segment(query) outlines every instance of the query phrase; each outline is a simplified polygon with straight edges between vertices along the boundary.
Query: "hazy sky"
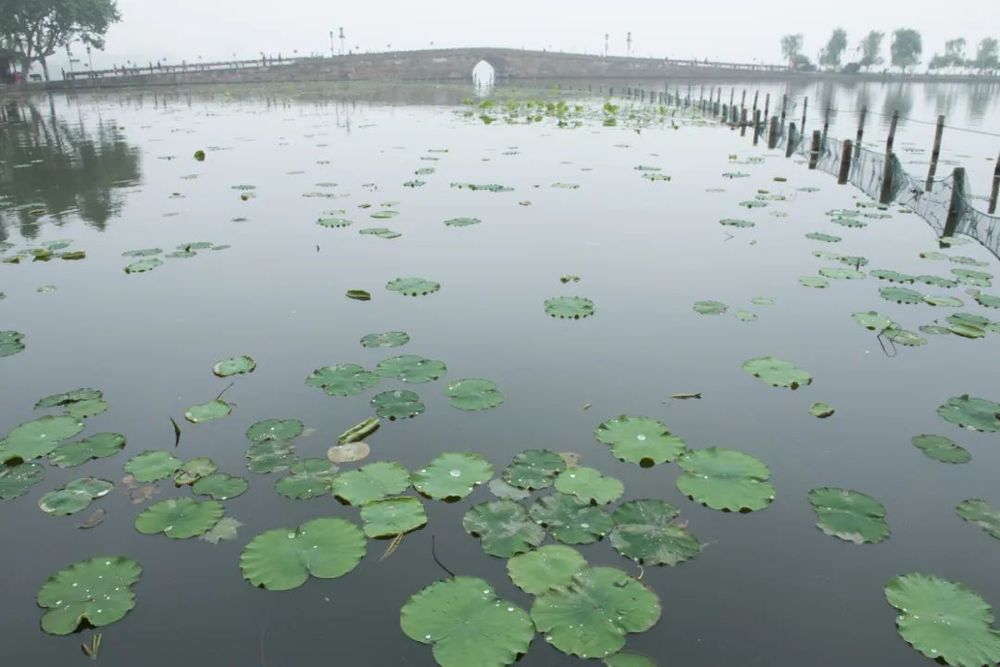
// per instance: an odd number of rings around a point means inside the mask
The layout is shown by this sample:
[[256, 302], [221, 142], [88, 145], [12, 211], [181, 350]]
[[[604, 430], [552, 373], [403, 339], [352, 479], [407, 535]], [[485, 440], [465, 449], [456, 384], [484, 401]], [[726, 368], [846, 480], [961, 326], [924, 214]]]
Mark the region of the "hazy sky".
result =
[[627, 32], [631, 30], [635, 55], [773, 62], [781, 61], [779, 37], [793, 31], [805, 35], [805, 54], [814, 59], [835, 26], [848, 30], [850, 55], [863, 33], [874, 28], [889, 33], [900, 27], [912, 27], [924, 33], [924, 63], [948, 38], [964, 36], [973, 47], [984, 36], [1000, 36], [995, 0], [970, 0], [951, 6], [920, 0], [905, 3], [892, 0], [842, 0], [837, 3], [782, 0], [705, 0], [677, 2], [666, 0], [507, 0], [500, 2], [429, 0], [386, 1], [282, 0], [278, 2], [257, 2], [245, 0], [117, 0], [124, 19], [108, 33], [106, 54], [94, 54], [96, 67], [130, 58], [141, 61], [163, 59], [196, 61], [199, 54], [206, 60], [255, 57], [262, 51], [287, 55], [330, 51], [329, 31], [344, 26], [348, 48], [359, 47], [361, 51], [411, 48], [471, 46], [504, 46], [598, 53], [603, 50], [604, 34], [611, 33], [611, 53], [625, 54]]

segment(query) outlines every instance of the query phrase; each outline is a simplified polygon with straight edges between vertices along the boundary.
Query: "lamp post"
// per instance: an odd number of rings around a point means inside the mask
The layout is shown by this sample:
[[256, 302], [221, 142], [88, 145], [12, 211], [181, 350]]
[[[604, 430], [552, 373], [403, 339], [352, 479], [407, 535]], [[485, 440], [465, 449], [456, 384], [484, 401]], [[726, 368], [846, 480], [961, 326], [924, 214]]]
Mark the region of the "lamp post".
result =
[[92, 50], [90, 45], [87, 45], [86, 50], [88, 57], [90, 70], [93, 71]]
[[344, 42], [345, 38], [344, 28], [340, 26], [339, 30], [340, 50], [340, 55], [344, 55], [345, 52], [344, 47]]
[[330, 29], [329, 33], [330, 43], [330, 54], [332, 58], [335, 55], [334, 40], [334, 31]]

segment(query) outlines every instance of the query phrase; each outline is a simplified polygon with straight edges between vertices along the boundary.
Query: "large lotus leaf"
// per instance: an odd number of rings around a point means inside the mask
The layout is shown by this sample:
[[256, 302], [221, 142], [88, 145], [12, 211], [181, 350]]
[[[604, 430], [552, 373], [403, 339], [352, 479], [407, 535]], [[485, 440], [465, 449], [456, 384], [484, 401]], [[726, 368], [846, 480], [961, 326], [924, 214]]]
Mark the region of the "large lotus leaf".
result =
[[839, 488], [824, 487], [812, 489], [807, 496], [818, 517], [817, 527], [827, 534], [856, 544], [881, 542], [889, 537], [890, 531], [885, 518], [886, 514], [884, 506], [880, 502], [868, 495], [855, 491]]
[[253, 473], [263, 474], [285, 470], [293, 465], [299, 460], [293, 444], [288, 441], [277, 439], [262, 439], [252, 444], [246, 453], [247, 467]]
[[992, 325], [991, 321], [987, 318], [972, 314], [964, 313], [956, 313], [947, 317], [948, 329], [955, 334], [967, 338], [973, 339], [985, 337], [986, 329]]
[[28, 461], [48, 455], [57, 447], [60, 442], [76, 435], [83, 429], [83, 423], [76, 418], [67, 416], [45, 416], [36, 420], [23, 423], [12, 429], [0, 443], [0, 463]]
[[902, 612], [896, 619], [897, 628], [903, 639], [926, 657], [957, 667], [982, 667], [1000, 662], [1000, 633], [990, 627], [994, 619], [991, 607], [977, 594], [961, 584], [922, 574], [908, 574], [895, 577], [886, 586], [885, 595], [891, 605]]
[[199, 480], [216, 472], [219, 466], [209, 457], [197, 457], [184, 463], [179, 467], [174, 476], [174, 481], [177, 486], [191, 485]]
[[959, 516], [967, 521], [976, 524], [993, 537], [1000, 540], [1000, 512], [993, 508], [986, 501], [979, 499], [969, 499], [963, 501], [956, 507], [956, 511]]
[[63, 443], [49, 454], [49, 463], [62, 468], [75, 467], [94, 459], [110, 457], [118, 453], [126, 445], [126, 438], [122, 434], [105, 432], [96, 434], [75, 442]]
[[43, 631], [56, 635], [68, 635], [83, 627], [103, 627], [120, 620], [135, 606], [135, 595], [130, 587], [139, 580], [142, 570], [138, 563], [125, 557], [101, 556], [76, 563], [52, 575], [39, 591], [37, 598], [38, 605], [46, 609], [41, 622]]
[[914, 276], [891, 270], [876, 269], [869, 272], [870, 275], [879, 279], [894, 283], [912, 283], [916, 280]]
[[995, 309], [1000, 308], [1000, 296], [996, 295], [987, 294], [980, 292], [976, 292], [974, 295], [975, 300], [982, 306]]
[[881, 297], [888, 301], [903, 304], [915, 304], [922, 303], [925, 298], [923, 294], [912, 289], [900, 287], [882, 287], [879, 291]]
[[958, 286], [958, 281], [937, 276], [927, 275], [920, 275], [916, 277], [916, 281], [927, 285], [946, 288], [952, 288]]
[[159, 259], [154, 257], [147, 259], [141, 260], [128, 264], [123, 271], [127, 274], [141, 273], [150, 271], [162, 265], [164, 263]]
[[646, 656], [639, 654], [628, 652], [620, 652], [606, 657], [603, 662], [606, 667], [657, 667], [655, 662]]
[[131, 474], [138, 483], [151, 483], [172, 475], [180, 466], [182, 462], [165, 450], [153, 450], [144, 452], [130, 459], [124, 466], [124, 472]]
[[599, 425], [595, 432], [595, 436], [598, 441], [610, 445], [612, 453], [619, 459], [646, 467], [661, 463], [672, 461], [686, 450], [686, 446], [683, 440], [669, 432], [664, 424], [654, 419], [622, 415], [614, 419], [606, 421]]
[[893, 320], [887, 316], [880, 314], [875, 311], [869, 311], [865, 312], [856, 312], [851, 316], [858, 324], [867, 329], [873, 331], [883, 331], [897, 327]]
[[588, 544], [601, 539], [613, 529], [614, 522], [611, 516], [601, 508], [580, 500], [573, 496], [560, 493], [540, 497], [529, 509], [529, 514], [534, 521], [547, 528], [552, 537], [566, 544]]
[[517, 454], [512, 461], [502, 473], [503, 480], [517, 488], [531, 490], [546, 488], [552, 485], [556, 475], [565, 470], [566, 464], [562, 457], [552, 451], [541, 449], [531, 449]]
[[768, 481], [770, 477], [770, 470], [758, 459], [738, 451], [712, 447], [705, 449], [689, 451], [679, 459], [679, 464], [684, 472], [677, 480], [677, 486], [680, 491], [694, 500], [713, 509], [729, 511], [750, 511], [764, 509], [774, 498], [774, 488]]
[[386, 290], [393, 291], [409, 296], [427, 295], [438, 291], [441, 287], [440, 283], [435, 282], [415, 277], [397, 278], [386, 284]]
[[926, 339], [911, 331], [900, 329], [890, 329], [886, 335], [889, 340], [896, 344], [911, 347], [921, 346], [928, 344]]
[[451, 500], [464, 498], [477, 486], [490, 480], [494, 471], [493, 467], [481, 454], [473, 452], [463, 453], [443, 453], [430, 462], [427, 466], [413, 473], [412, 484], [419, 492], [431, 498], [442, 500]]
[[420, 400], [417, 393], [406, 390], [392, 390], [377, 394], [372, 399], [371, 403], [375, 410], [377, 416], [393, 421], [399, 419], [412, 418], [421, 414], [425, 411], [426, 407]]
[[657, 596], [640, 582], [618, 569], [607, 567], [595, 567], [578, 572], [569, 587], [545, 592], [537, 597], [531, 609], [531, 617], [537, 629], [544, 634], [547, 641], [560, 651], [583, 658], [602, 658], [617, 652], [624, 646], [626, 633], [642, 632], [652, 627], [660, 617], [661, 609]]
[[958, 279], [962, 283], [978, 287], [990, 287], [993, 276], [990, 273], [968, 269], [955, 268], [950, 270]]
[[447, 385], [444, 392], [451, 400], [451, 405], [461, 410], [476, 411], [494, 408], [502, 404], [505, 398], [494, 382], [484, 379], [461, 379]]
[[379, 333], [370, 333], [361, 338], [361, 346], [368, 348], [380, 348], [401, 346], [409, 342], [410, 337], [406, 332], [398, 331], [391, 331]]
[[922, 300], [929, 305], [940, 307], [952, 307], [956, 308], [964, 306], [964, 302], [959, 298], [947, 295], [925, 295]]
[[229, 415], [232, 409], [231, 405], [220, 399], [215, 399], [206, 403], [192, 406], [183, 414], [189, 422], [197, 424], [225, 417]]
[[1000, 431], [1000, 404], [986, 399], [971, 397], [968, 394], [951, 398], [944, 404], [937, 409], [937, 414], [947, 421], [961, 427], [984, 432], [995, 432]]
[[472, 506], [466, 513], [463, 519], [463, 527], [470, 534], [481, 539], [482, 548], [488, 554], [503, 558], [509, 558], [515, 555], [526, 552], [541, 544], [545, 536], [545, 530], [530, 519], [526, 510], [516, 502], [508, 500], [500, 500]]
[[0, 500], [9, 500], [22, 496], [33, 486], [41, 482], [44, 477], [44, 467], [36, 463], [30, 462], [12, 466], [0, 466]]
[[410, 472], [397, 462], [377, 462], [369, 464], [358, 469], [340, 474], [332, 482], [333, 494], [352, 505], [359, 506], [390, 496], [402, 493], [410, 484]]
[[87, 400], [74, 402], [67, 405], [64, 411], [66, 415], [79, 419], [85, 419], [95, 416], [104, 412], [109, 408], [109, 404], [105, 401], [101, 399]]
[[213, 500], [199, 501], [192, 498], [182, 497], [168, 499], [154, 504], [141, 513], [135, 520], [135, 528], [141, 533], [149, 535], [163, 532], [168, 537], [174, 539], [186, 539], [202, 535], [210, 529], [222, 518], [224, 511], [222, 504]]
[[255, 423], [249, 427], [246, 433], [246, 437], [253, 442], [257, 442], [268, 439], [283, 440], [291, 440], [300, 435], [304, 429], [304, 425], [301, 421], [294, 419], [266, 419]]
[[88, 388], [82, 388], [48, 396], [38, 400], [35, 405], [35, 409], [41, 409], [66, 406], [73, 403], [84, 401], [100, 400], [104, 396], [100, 390]]
[[321, 458], [307, 458], [291, 466], [290, 473], [276, 482], [275, 489], [280, 495], [294, 499], [309, 499], [331, 494], [331, 483], [338, 468], [329, 461]]
[[704, 315], [719, 315], [723, 314], [728, 310], [728, 306], [721, 302], [709, 300], [707, 301], [696, 301], [693, 308], [697, 313]]
[[529, 616], [521, 608], [498, 598], [490, 585], [482, 579], [460, 576], [433, 583], [411, 597], [402, 608], [400, 624], [404, 633], [414, 641], [432, 645], [434, 659], [442, 667], [498, 667], [513, 664], [519, 655], [526, 653], [534, 636], [535, 629]]
[[192, 491], [198, 495], [204, 495], [216, 500], [227, 500], [242, 495], [248, 488], [249, 484], [244, 478], [233, 476], [223, 473], [215, 473], [200, 478], [192, 485]]
[[220, 361], [213, 365], [213, 373], [219, 377], [227, 377], [240, 374], [252, 373], [256, 367], [256, 361], [248, 355], [244, 355]]
[[264, 532], [255, 537], [245, 548], [240, 559], [240, 566], [244, 577], [255, 586], [275, 591], [293, 589], [305, 583], [309, 576], [327, 579], [340, 577], [354, 569], [366, 553], [366, 539], [360, 529], [352, 522], [339, 518], [318, 518], [306, 522], [294, 529], [281, 528]]
[[44, 512], [51, 515], [72, 515], [87, 508], [93, 500], [107, 495], [115, 487], [111, 482], [91, 477], [75, 479], [63, 487], [45, 494], [38, 501], [39, 508]]
[[562, 493], [572, 495], [580, 500], [594, 504], [608, 504], [620, 498], [624, 492], [624, 485], [618, 480], [612, 477], [605, 476], [599, 471], [593, 468], [579, 466], [566, 469], [556, 477], [554, 484], [555, 488]]
[[611, 515], [616, 525], [609, 537], [611, 545], [622, 555], [644, 564], [663, 565], [675, 565], [700, 554], [701, 546], [697, 538], [690, 534], [684, 524], [677, 521], [678, 509], [666, 501], [651, 499], [625, 502]]
[[428, 520], [422, 503], [416, 498], [402, 496], [385, 498], [367, 503], [361, 509], [361, 517], [364, 522], [363, 528], [366, 535], [371, 538], [389, 537], [396, 536], [415, 530], [426, 524]]
[[774, 387], [785, 387], [793, 390], [811, 384], [812, 376], [807, 372], [798, 368], [790, 362], [768, 356], [747, 360], [743, 365], [743, 369], [749, 374]]
[[14, 355], [25, 350], [24, 339], [24, 334], [16, 331], [7, 330], [5, 331], [0, 331], [0, 358]]
[[546, 545], [535, 550], [515, 556], [507, 562], [507, 572], [514, 584], [530, 595], [537, 595], [549, 590], [563, 588], [572, 583], [574, 575], [587, 567], [587, 562], [576, 549], [562, 545]]
[[379, 382], [379, 376], [355, 364], [341, 364], [341, 365], [321, 367], [313, 372], [306, 380], [307, 385], [321, 389], [331, 396], [349, 396], [356, 395], [375, 385]]
[[414, 384], [429, 382], [438, 379], [445, 374], [447, 368], [444, 362], [424, 358], [417, 355], [402, 355], [381, 361], [376, 365], [375, 373], [382, 377], [399, 379], [403, 382]]
[[594, 304], [589, 298], [564, 296], [547, 299], [544, 303], [544, 307], [546, 314], [556, 318], [565, 319], [581, 319], [589, 317], [594, 314]]
[[971, 461], [971, 454], [964, 448], [958, 445], [948, 437], [937, 435], [923, 434], [915, 436], [911, 439], [912, 444], [929, 457], [940, 462], [959, 464], [963, 464]]

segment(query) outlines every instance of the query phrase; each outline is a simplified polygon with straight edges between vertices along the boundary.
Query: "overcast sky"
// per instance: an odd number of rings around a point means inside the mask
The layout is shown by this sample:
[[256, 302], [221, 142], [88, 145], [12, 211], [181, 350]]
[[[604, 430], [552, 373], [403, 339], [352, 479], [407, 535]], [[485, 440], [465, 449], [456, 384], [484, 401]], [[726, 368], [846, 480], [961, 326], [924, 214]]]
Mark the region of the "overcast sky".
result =
[[1000, 36], [996, 0], [969, 0], [952, 6], [920, 0], [903, 3], [895, 0], [842, 0], [837, 3], [783, 0], [705, 0], [679, 2], [667, 0], [513, 0], [486, 3], [467, 0], [374, 0], [349, 2], [329, 0], [281, 0], [275, 3], [240, 0], [117, 0], [124, 19], [107, 36], [106, 55], [95, 54], [95, 68], [128, 58], [139, 61], [164, 59], [196, 61], [199, 55], [208, 60], [255, 57], [261, 52], [288, 54], [330, 53], [329, 31], [345, 27], [347, 48], [370, 50], [424, 48], [470, 46], [503, 46], [599, 53], [603, 50], [604, 33], [611, 33], [611, 53], [625, 55], [627, 31], [632, 31], [634, 55], [728, 60], [780, 62], [779, 38], [788, 32], [805, 35], [805, 54], [814, 59], [835, 26], [848, 30], [850, 55], [862, 34], [874, 28], [888, 33], [899, 27], [911, 27], [924, 33], [924, 62], [950, 38], [964, 36], [972, 46], [985, 36]]

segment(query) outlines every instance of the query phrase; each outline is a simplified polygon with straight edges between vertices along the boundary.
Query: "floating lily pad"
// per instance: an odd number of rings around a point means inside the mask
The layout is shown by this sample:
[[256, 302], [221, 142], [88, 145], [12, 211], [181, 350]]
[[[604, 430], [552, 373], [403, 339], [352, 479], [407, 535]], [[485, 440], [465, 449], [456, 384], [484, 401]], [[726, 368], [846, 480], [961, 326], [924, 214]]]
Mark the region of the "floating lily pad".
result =
[[719, 315], [723, 314], [728, 310], [728, 306], [726, 304], [716, 301], [696, 301], [693, 307], [694, 311], [703, 315]]
[[44, 478], [44, 467], [36, 463], [29, 462], [11, 466], [0, 466], [0, 500], [9, 500], [17, 498], [25, 494], [33, 486], [41, 482]]
[[493, 467], [481, 454], [473, 452], [463, 453], [443, 453], [430, 462], [427, 466], [418, 470], [412, 474], [412, 485], [421, 493], [431, 498], [442, 500], [452, 500], [464, 498], [477, 486], [487, 482], [493, 475]]
[[812, 383], [812, 376], [807, 372], [786, 361], [769, 356], [751, 359], [743, 363], [743, 369], [752, 376], [771, 386], [789, 388], [794, 390]]
[[439, 283], [415, 277], [408, 278], [397, 278], [389, 282], [386, 286], [386, 290], [397, 292], [409, 296], [416, 296], [432, 294], [440, 290], [441, 286]]
[[875, 311], [868, 311], [866, 312], [859, 312], [852, 314], [852, 318], [860, 325], [869, 330], [881, 332], [891, 329], [898, 328], [892, 319]]
[[379, 382], [379, 376], [355, 364], [341, 364], [334, 366], [326, 366], [315, 370], [306, 380], [307, 385], [321, 389], [331, 396], [349, 396], [356, 395], [370, 388]]
[[800, 284], [803, 286], [818, 289], [823, 289], [829, 287], [829, 282], [826, 278], [819, 276], [803, 276], [798, 279]]
[[192, 485], [192, 490], [195, 494], [207, 496], [215, 500], [224, 501], [240, 496], [248, 489], [249, 484], [244, 478], [229, 475], [225, 473], [215, 473], [200, 478]]
[[501, 500], [472, 506], [466, 513], [463, 519], [463, 528], [473, 536], [480, 538], [483, 550], [488, 554], [503, 558], [508, 558], [528, 551], [541, 544], [545, 536], [544, 529], [529, 518], [527, 511], [519, 503], [509, 500]]
[[295, 463], [291, 466], [289, 474], [276, 482], [275, 489], [277, 493], [288, 498], [297, 499], [311, 499], [330, 494], [332, 489], [332, 480], [338, 469], [328, 459], [314, 458], [308, 458]]
[[70, 391], [51, 395], [38, 400], [35, 405], [35, 409], [42, 409], [58, 407], [64, 407], [74, 403], [81, 402], [99, 400], [104, 396], [100, 390], [88, 388], [81, 388]]
[[624, 492], [624, 485], [618, 480], [612, 477], [605, 476], [599, 471], [593, 468], [578, 466], [568, 468], [558, 475], [554, 482], [555, 488], [562, 493], [572, 495], [582, 501], [594, 504], [606, 504], [616, 501]]
[[146, 248], [144, 249], [138, 249], [127, 251], [122, 253], [122, 257], [148, 257], [162, 254], [163, 250], [159, 248]]
[[61, 488], [45, 494], [38, 501], [39, 508], [44, 512], [51, 515], [71, 515], [86, 509], [92, 501], [108, 494], [115, 487], [111, 482], [91, 477], [86, 477], [71, 481]]
[[293, 444], [289, 441], [269, 438], [254, 442], [248, 450], [246, 456], [248, 469], [254, 473], [263, 474], [285, 470], [295, 464], [299, 460]]
[[192, 406], [185, 412], [184, 416], [189, 422], [197, 424], [225, 417], [231, 413], [232, 409], [230, 404], [220, 399], [216, 399], [206, 403]]
[[222, 504], [214, 500], [200, 501], [191, 498], [184, 497], [169, 499], [153, 504], [139, 515], [135, 521], [135, 527], [138, 532], [149, 535], [163, 532], [170, 539], [186, 539], [202, 535], [210, 529], [222, 518], [224, 511]]
[[823, 267], [817, 272], [822, 276], [830, 279], [853, 280], [864, 279], [865, 273], [855, 269], [839, 267]]
[[975, 300], [982, 306], [995, 309], [1000, 308], [1000, 296], [993, 295], [980, 292], [976, 292], [974, 295]]
[[485, 191], [497, 193], [502, 192], [510, 192], [514, 190], [514, 188], [497, 184], [486, 184], [464, 183], [454, 182], [450, 184], [450, 187], [458, 189], [464, 189], [472, 191]]
[[405, 419], [412, 418], [421, 414], [425, 411], [425, 405], [419, 400], [419, 396], [414, 392], [406, 390], [394, 390], [376, 394], [371, 402], [378, 416], [393, 421], [399, 419]]
[[49, 454], [49, 462], [61, 468], [75, 467], [94, 459], [110, 457], [118, 453], [126, 445], [126, 439], [123, 435], [116, 433], [99, 433], [76, 442], [64, 443], [60, 445]]
[[294, 589], [303, 584], [311, 575], [318, 578], [328, 579], [340, 577], [354, 569], [366, 553], [366, 540], [361, 530], [352, 522], [339, 518], [318, 518], [306, 522], [294, 529], [281, 528], [264, 532], [255, 537], [245, 548], [240, 559], [240, 566], [244, 577], [255, 586], [275, 591]]
[[805, 234], [805, 237], [811, 240], [813, 240], [830, 243], [836, 243], [842, 241], [842, 237], [823, 233], [812, 232]]
[[576, 549], [562, 545], [546, 545], [535, 550], [515, 556], [507, 562], [507, 572], [514, 584], [530, 595], [538, 595], [549, 590], [560, 589], [572, 584], [573, 576], [587, 567], [587, 562]]
[[937, 307], [962, 307], [965, 303], [959, 298], [947, 295], [924, 295], [923, 299], [924, 303]]
[[234, 540], [237, 536], [237, 530], [244, 525], [233, 517], [223, 517], [208, 531], [197, 539], [213, 544], [217, 544], [221, 541], [227, 541]]
[[124, 269], [125, 274], [134, 274], [148, 272], [162, 265], [164, 263], [159, 259], [154, 257], [147, 259], [141, 260], [128, 264]]
[[881, 280], [885, 280], [892, 283], [913, 283], [916, 278], [911, 275], [901, 273], [896, 271], [879, 269], [876, 269], [869, 272], [870, 275]]
[[553, 538], [568, 544], [588, 544], [601, 539], [613, 529], [614, 523], [610, 515], [602, 509], [568, 494], [556, 493], [538, 499], [528, 511], [532, 519], [548, 529]]
[[916, 281], [925, 284], [937, 287], [948, 288], [953, 288], [958, 285], [958, 281], [941, 277], [928, 275], [920, 275], [916, 277]]
[[822, 402], [816, 402], [811, 405], [810, 409], [810, 413], [815, 417], [822, 419], [828, 418], [835, 413], [835, 409], [827, 404]]
[[517, 501], [526, 499], [531, 496], [531, 491], [520, 489], [509, 484], [501, 478], [494, 478], [488, 483], [488, 487], [491, 493], [497, 498]]
[[930, 458], [944, 463], [963, 464], [971, 461], [971, 454], [964, 448], [958, 445], [948, 437], [937, 435], [923, 434], [915, 436], [911, 439], [912, 444], [923, 452]]
[[603, 662], [606, 667], [657, 667], [656, 663], [651, 659], [646, 656], [635, 653], [622, 651], [606, 657]]
[[383, 227], [374, 227], [372, 228], [367, 228], [359, 230], [359, 233], [363, 235], [370, 235], [389, 240], [399, 238], [402, 234], [391, 229]]
[[38, 419], [20, 424], [9, 431], [5, 438], [0, 441], [0, 463], [9, 463], [25, 462], [45, 456], [54, 450], [60, 442], [76, 435], [83, 429], [83, 423], [73, 416], [44, 416]]
[[682, 439], [670, 433], [665, 425], [647, 417], [622, 416], [606, 421], [599, 425], [595, 432], [595, 436], [598, 441], [611, 446], [611, 451], [618, 459], [646, 467], [661, 463], [672, 461], [685, 451], [686, 445]]
[[426, 524], [428, 520], [422, 503], [417, 498], [404, 497], [390, 497], [370, 502], [363, 506], [360, 513], [364, 524], [363, 528], [366, 535], [371, 538], [391, 537], [401, 535], [419, 528]]
[[355, 506], [359, 506], [404, 492], [410, 484], [410, 472], [397, 462], [376, 462], [348, 472], [342, 473], [333, 479], [332, 489], [335, 496]]
[[472, 217], [459, 217], [446, 220], [444, 221], [444, 225], [452, 227], [464, 227], [478, 224], [482, 222], [480, 219]]
[[135, 607], [135, 594], [130, 587], [139, 580], [142, 569], [136, 561], [120, 556], [101, 556], [76, 563], [53, 574], [41, 588], [37, 596], [37, 604], [46, 610], [41, 620], [42, 630], [54, 635], [69, 635], [84, 627], [101, 628], [119, 620]]
[[104, 412], [109, 408], [109, 404], [105, 401], [101, 399], [94, 399], [90, 400], [84, 400], [71, 403], [66, 406], [64, 410], [66, 415], [79, 419], [86, 419], [95, 416]]
[[531, 618], [521, 608], [498, 598], [490, 585], [482, 579], [459, 576], [433, 583], [411, 597], [402, 608], [400, 625], [404, 633], [415, 641], [432, 646], [434, 659], [441, 667], [501, 666], [513, 664], [519, 655], [526, 653], [535, 633]]
[[684, 472], [677, 481], [677, 486], [680, 491], [694, 500], [713, 509], [727, 511], [751, 511], [764, 509], [774, 499], [775, 491], [770, 482], [770, 470], [759, 460], [742, 452], [712, 447], [706, 449], [689, 451], [677, 461]]
[[964, 284], [979, 287], [992, 287], [991, 281], [993, 277], [990, 273], [968, 269], [959, 269], [957, 268], [950, 271], [957, 277], [958, 281]]
[[922, 303], [925, 298], [923, 294], [911, 289], [900, 287], [882, 287], [879, 291], [881, 297], [888, 301], [903, 304], [915, 304]]
[[972, 339], [983, 338], [986, 334], [986, 330], [993, 324], [989, 319], [976, 315], [968, 313], [956, 313], [947, 317], [946, 320], [950, 332], [961, 337]]
[[256, 369], [256, 364], [255, 360], [248, 356], [244, 355], [217, 362], [213, 367], [213, 373], [219, 377], [229, 377], [234, 375], [251, 373]]
[[404, 345], [410, 341], [410, 337], [406, 332], [398, 331], [391, 331], [382, 333], [371, 333], [364, 336], [361, 340], [361, 346], [368, 348], [376, 348], [395, 347]]
[[505, 398], [494, 382], [484, 379], [467, 379], [458, 380], [447, 385], [444, 392], [451, 400], [451, 405], [456, 408], [468, 411], [476, 411], [494, 408], [502, 404]]
[[517, 454], [502, 474], [503, 479], [513, 486], [521, 489], [534, 490], [546, 488], [552, 485], [556, 476], [566, 469], [566, 463], [559, 455], [548, 450], [540, 449], [531, 449]]
[[339, 217], [324, 217], [317, 220], [316, 224], [328, 228], [344, 228], [353, 224], [351, 220]]
[[641, 583], [616, 568], [596, 567], [578, 571], [568, 587], [545, 592], [537, 597], [531, 609], [531, 617], [536, 627], [554, 647], [565, 653], [583, 658], [602, 658], [617, 652], [624, 646], [626, 634], [648, 630], [658, 621], [661, 611], [659, 601], [656, 595]]
[[417, 355], [401, 355], [380, 361], [377, 365], [374, 372], [378, 375], [385, 378], [394, 378], [406, 383], [417, 384], [437, 380], [446, 373], [447, 368], [444, 362], [431, 359], [426, 359]]
[[755, 223], [750, 221], [739, 219], [735, 219], [727, 218], [719, 221], [719, 225], [740, 228], [751, 228], [755, 226]]
[[370, 453], [370, 447], [364, 442], [356, 441], [330, 447], [327, 453], [327, 459], [334, 463], [350, 463], [359, 461], [365, 459]]
[[962, 518], [977, 525], [994, 538], [1000, 539], [1000, 511], [996, 510], [985, 501], [980, 499], [969, 499], [961, 502], [956, 508], [956, 513]]
[[547, 299], [544, 303], [545, 312], [552, 317], [562, 319], [583, 319], [594, 315], [594, 303], [589, 299], [581, 297], [576, 297], [564, 296]]
[[927, 340], [915, 333], [907, 330], [899, 329], [890, 329], [886, 335], [887, 339], [897, 344], [909, 347], [915, 347], [927, 344]]
[[856, 544], [881, 542], [889, 537], [890, 531], [885, 518], [886, 514], [884, 506], [880, 502], [868, 495], [855, 491], [829, 487], [811, 489], [808, 495], [809, 500], [819, 519], [817, 525], [824, 533]]
[[677, 520], [679, 510], [671, 504], [662, 500], [648, 499], [623, 503], [612, 515], [615, 525], [609, 537], [610, 543], [621, 555], [644, 564], [661, 565], [675, 565], [690, 559], [700, 553], [701, 546], [697, 538], [690, 534], [685, 525]]
[[951, 398], [944, 404], [937, 409], [937, 414], [947, 421], [963, 428], [984, 432], [995, 432], [1000, 431], [1000, 404], [986, 399], [971, 397], [968, 394]]
[[179, 468], [182, 462], [165, 450], [151, 450], [142, 453], [130, 459], [124, 466], [124, 471], [134, 477], [136, 482], [143, 483], [151, 483], [170, 476]]
[[179, 467], [174, 476], [174, 481], [177, 486], [192, 485], [203, 477], [207, 477], [217, 471], [218, 466], [210, 457], [197, 457], [184, 463]]
[[301, 421], [294, 419], [265, 419], [257, 422], [250, 426], [246, 433], [246, 437], [253, 442], [258, 442], [269, 439], [280, 440], [291, 440], [301, 435], [304, 429], [304, 425]]
[[349, 289], [345, 294], [347, 298], [360, 301], [371, 301], [371, 295], [369, 291], [358, 289]]

